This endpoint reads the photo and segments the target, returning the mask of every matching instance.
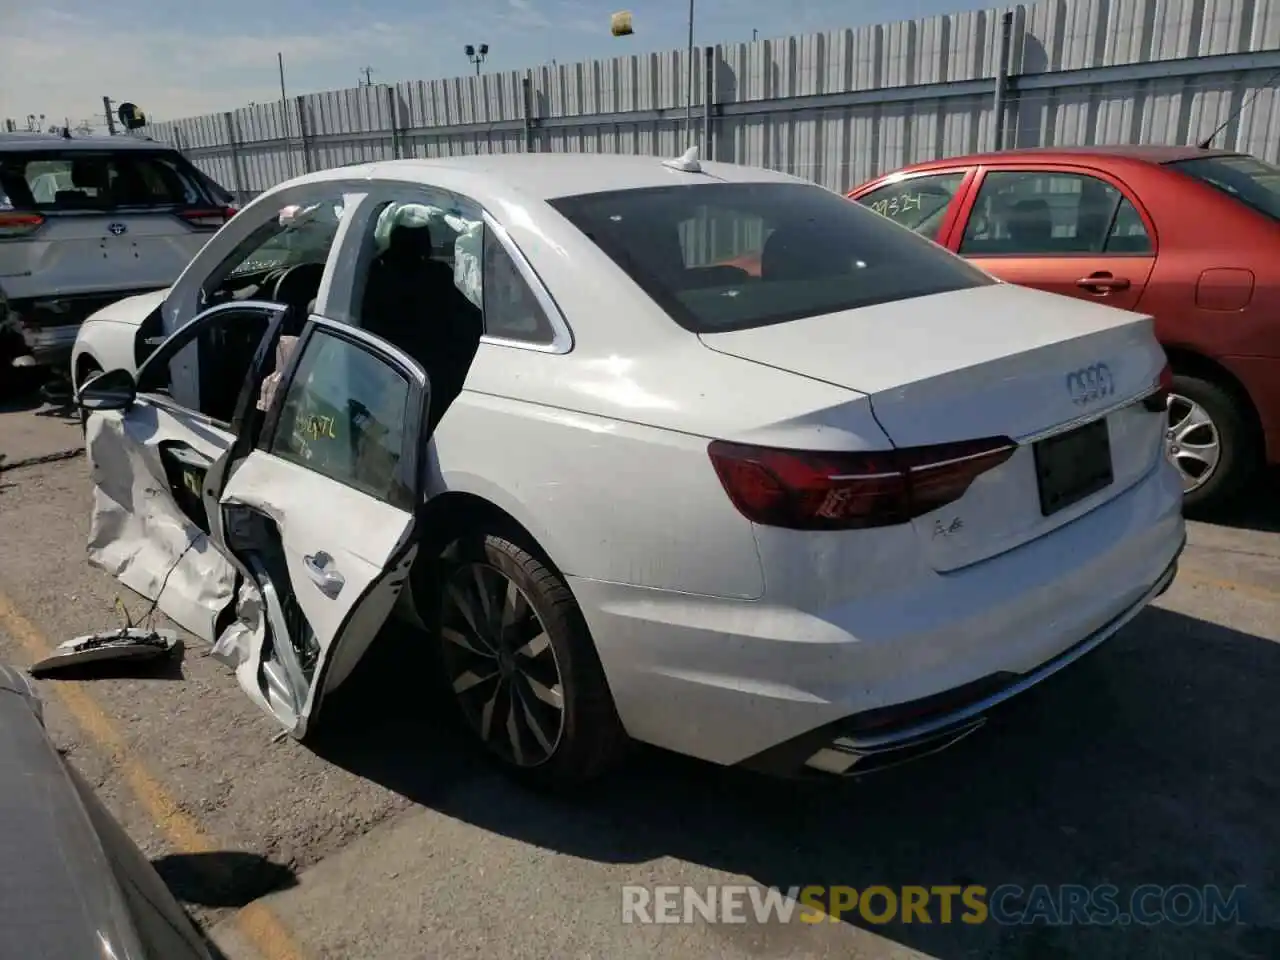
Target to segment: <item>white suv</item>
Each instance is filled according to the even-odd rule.
[[[12,366],[66,366],[81,321],[96,310],[125,296],[170,286],[203,244],[235,212],[226,193],[171,148],[134,136],[76,137],[43,134],[0,134],[0,385],[10,380]]]

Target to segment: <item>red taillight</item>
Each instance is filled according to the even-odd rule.
[[[23,236],[38,230],[45,223],[45,218],[40,214],[25,212],[0,211],[0,239],[5,239]]]
[[[1146,409],[1152,412],[1163,412],[1167,410],[1169,396],[1172,390],[1173,382],[1173,373],[1170,365],[1166,362],[1160,373],[1158,378],[1156,391],[1146,397],[1143,402]]]
[[[811,452],[759,447],[715,441],[710,444],[708,453],[724,488],[737,509],[750,520],[763,525],[803,530],[845,530],[901,524],[961,498],[977,477],[1010,459],[1017,445],[1006,437],[979,440],[876,452]]]
[[[190,225],[198,229],[211,229],[216,230],[226,223],[236,212],[235,208],[229,207],[219,207],[219,208],[187,210],[179,213],[180,217]]]

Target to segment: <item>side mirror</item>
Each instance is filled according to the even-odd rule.
[[[106,410],[122,410],[131,406],[137,395],[136,383],[132,374],[128,370],[118,369],[96,375],[84,383],[77,392],[76,401],[78,407],[85,411]]]

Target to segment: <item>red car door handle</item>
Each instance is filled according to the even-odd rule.
[[[1126,289],[1130,286],[1130,282],[1127,278],[1115,277],[1108,272],[1099,272],[1077,280],[1077,286],[1091,292],[1102,293]]]

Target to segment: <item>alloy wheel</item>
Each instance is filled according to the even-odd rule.
[[[455,567],[444,583],[441,610],[442,651],[446,675],[467,722],[486,745],[508,763],[525,768],[541,765],[553,756],[564,733],[565,715],[562,674],[546,628],[525,593],[507,574],[486,562],[471,562]]]
[[[1184,494],[1199,489],[1214,475],[1221,458],[1221,438],[1218,428],[1205,408],[1187,397],[1171,393],[1168,403],[1168,420],[1165,439],[1166,454],[1177,469],[1182,478]]]

